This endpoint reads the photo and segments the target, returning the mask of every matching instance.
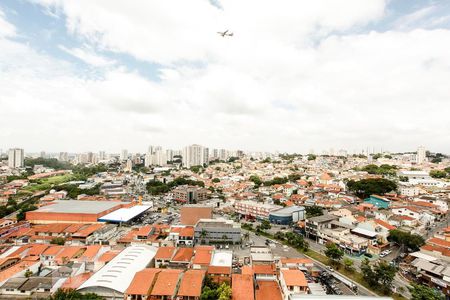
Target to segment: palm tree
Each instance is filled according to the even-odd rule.
[[[249,232],[245,232],[243,235],[244,240],[249,240],[250,236]]]
[[[205,243],[205,239],[208,235],[208,232],[204,229],[202,229],[200,233],[201,243],[203,244]]]

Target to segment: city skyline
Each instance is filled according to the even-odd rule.
[[[449,76],[450,4],[444,1],[344,1],[304,3],[289,1],[282,4],[274,2],[193,1],[143,2],[132,7],[122,3],[78,1],[77,5],[64,1],[7,1],[0,3],[0,138],[3,148],[18,147],[39,151],[43,149],[81,152],[101,147],[108,151],[125,147],[136,150],[148,141],[179,148],[194,142],[212,147],[263,151],[306,152],[310,149],[359,149],[373,147],[407,152],[421,144],[434,151],[449,153],[448,135],[450,123],[446,113],[450,110],[448,83]],[[233,36],[221,37],[216,33],[228,29],[233,32]]]

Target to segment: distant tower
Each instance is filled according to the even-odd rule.
[[[120,159],[123,161],[128,159],[128,150],[124,149],[121,151]]]
[[[8,154],[8,166],[11,168],[19,168],[24,167],[24,150],[19,148],[15,148],[13,149],[9,149]]]
[[[417,148],[416,162],[417,164],[421,164],[425,162],[426,158],[426,151],[425,147],[421,146]]]

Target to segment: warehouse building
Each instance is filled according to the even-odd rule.
[[[38,210],[26,212],[26,220],[34,224],[63,223],[92,223],[97,222],[102,217],[116,210],[129,207],[133,205],[133,203],[126,202],[106,201],[91,201],[69,200],[58,200],[39,208]]]
[[[145,245],[133,245],[126,248],[101,269],[81,285],[78,289],[79,292],[84,293],[95,293],[106,299],[123,299],[126,291],[136,274],[138,272],[152,265],[157,249],[156,247]]]

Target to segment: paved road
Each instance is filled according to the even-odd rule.
[[[293,257],[308,258],[312,259],[317,267],[323,271],[327,270],[327,266],[318,261],[299,252],[295,249],[291,247],[286,247],[276,241],[272,240],[276,247],[271,247],[273,252],[274,256],[281,257],[286,257],[291,258]],[[353,283],[358,286],[358,294],[366,296],[377,296],[377,295],[363,286],[347,277],[341,274],[340,275]],[[258,236],[251,232],[250,233],[250,240],[256,245],[265,245],[266,238],[262,236]],[[247,253],[249,254],[249,249],[247,248],[240,251],[235,249],[235,251],[238,256]],[[242,231],[245,232],[245,230]]]

